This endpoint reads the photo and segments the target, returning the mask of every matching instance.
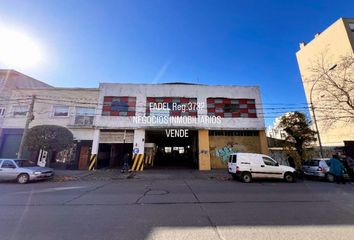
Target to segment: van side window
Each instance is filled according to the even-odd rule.
[[[233,162],[232,161],[233,155],[230,155],[229,158],[229,163]]]
[[[237,161],[237,155],[232,155],[233,159],[232,157],[232,163],[236,163]]]
[[[276,166],[276,162],[271,159],[266,157],[262,157],[264,164],[270,166]]]

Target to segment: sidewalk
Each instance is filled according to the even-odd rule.
[[[187,179],[208,179],[231,180],[232,178],[228,173],[226,169],[222,169],[207,171],[201,171],[194,169],[148,169],[140,172],[122,173],[121,174],[120,169],[102,169],[98,170],[91,171],[81,170],[55,170],[55,176],[52,181],[104,181],[119,180],[130,179],[153,180],[164,180]]]
[[[98,181],[141,180],[145,181],[164,180],[206,180],[211,179],[219,181],[233,181],[232,177],[229,174],[226,169],[215,169],[208,171],[200,171],[196,169],[147,169],[141,172],[121,173],[119,169],[100,169],[92,171],[84,170],[55,170],[55,176],[51,181],[55,182],[78,181]],[[354,181],[350,181],[346,183],[349,184],[354,185]],[[297,179],[297,182],[301,182],[305,180],[302,179]],[[312,180],[315,182],[317,180]]]

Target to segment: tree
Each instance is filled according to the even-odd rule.
[[[326,50],[314,61],[312,68],[310,68],[311,76],[307,81],[316,86],[313,86],[313,93],[316,112],[318,112],[319,120],[323,122],[325,126],[329,127],[336,122],[340,121],[347,122],[354,122],[354,55],[341,56],[337,62],[330,61]]]
[[[73,140],[73,135],[70,130],[64,127],[55,125],[39,125],[29,129],[24,141],[24,145],[26,149],[33,151],[37,151],[41,149],[47,151],[52,151],[59,152],[68,148],[72,146]]]
[[[287,113],[281,117],[279,125],[287,134],[286,140],[292,143],[295,148],[299,158],[302,162],[305,158],[305,149],[311,145],[316,140],[315,136],[316,132],[310,129],[310,121],[306,117],[304,113],[299,112],[291,112]]]

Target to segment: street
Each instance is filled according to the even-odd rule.
[[[287,183],[279,181],[259,181],[247,184],[227,179],[227,177],[214,177],[197,172],[177,171],[170,175],[165,172],[147,171],[143,174],[137,173],[135,178],[128,179],[68,181],[64,182],[39,182],[22,185],[11,182],[0,182],[0,240],[81,239],[85,240],[96,239],[118,239],[122,240],[135,239],[157,240],[176,239],[220,239],[224,240],[235,239],[337,239],[354,239],[354,184],[340,185],[318,181],[298,181],[294,183]]]

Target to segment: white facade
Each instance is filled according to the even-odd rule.
[[[26,114],[29,108],[31,96],[35,96],[34,109],[34,118],[31,122],[29,127],[41,125],[59,125],[67,128],[72,132],[78,147],[76,161],[79,169],[90,169],[120,166],[123,154],[130,153],[145,155],[145,144],[156,142],[164,143],[166,137],[163,131],[175,129],[189,131],[189,137],[168,139],[170,145],[176,147],[183,148],[192,163],[199,159],[199,170],[210,170],[210,162],[215,163],[218,159],[210,160],[211,154],[208,149],[211,145],[215,148],[221,148],[233,141],[234,146],[247,146],[243,148],[265,153],[267,150],[261,97],[259,88],[254,86],[249,87],[239,86],[213,86],[176,83],[170,84],[133,84],[101,83],[99,89],[75,88],[27,89],[11,90],[10,100],[4,105],[5,113],[2,123],[2,129],[23,129],[26,121]],[[173,99],[171,103],[177,99],[181,107],[185,101],[192,101],[197,104],[197,108],[185,115],[180,110],[178,117],[186,117],[193,121],[188,122],[148,123],[138,122],[139,117],[151,117],[163,115],[169,119],[176,117],[172,112],[154,111],[150,109],[151,99],[158,100]],[[216,144],[215,134],[224,134],[222,138],[225,143]],[[217,118],[217,122],[205,121],[199,121],[204,118],[213,119]],[[125,110],[113,110],[113,106],[119,108],[122,103]],[[114,115],[116,111],[126,115]],[[210,112],[212,107],[213,105],[215,112]],[[161,135],[153,137],[156,132]],[[209,145],[209,137],[213,138]],[[110,109],[107,116],[107,107]],[[230,109],[225,108],[228,104]],[[114,99],[109,102],[109,98]]]
[[[282,129],[284,128],[279,127],[279,122],[280,124],[281,117],[277,117],[279,118],[276,118],[272,125],[267,128],[266,133],[267,137],[283,140],[285,140],[287,136],[287,133]]]
[[[28,110],[32,95],[36,96],[34,104],[34,118],[29,127],[40,125],[59,125],[67,128],[74,134],[74,140],[93,140],[93,122],[97,105],[98,89],[61,88],[53,88],[51,89],[29,89],[13,90],[12,89],[10,99],[13,99],[3,106],[5,109],[5,115],[3,116],[2,127],[3,129],[22,128],[25,126],[26,118],[26,114],[19,114],[19,110],[27,112]],[[92,114],[87,111],[82,111],[86,109],[91,110]]]
[[[139,129],[175,127],[181,127],[197,129],[230,130],[265,130],[262,108],[262,104],[260,95],[260,91],[258,87],[229,86],[185,85],[187,84],[127,84],[101,83],[99,88],[100,92],[98,101],[99,105],[97,112],[95,122],[95,127],[103,129],[105,128],[112,129]],[[192,123],[178,124],[173,122],[170,124],[140,124],[134,120],[132,116],[127,117],[111,116],[102,116],[102,107],[105,96],[127,96],[136,97],[136,116],[145,116],[147,102],[146,97],[178,97],[197,98],[198,103],[205,103],[204,107],[198,112],[198,117],[207,115],[207,98],[211,97],[220,98],[236,98],[255,99],[257,118],[221,118],[221,124],[209,123]]]

